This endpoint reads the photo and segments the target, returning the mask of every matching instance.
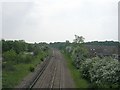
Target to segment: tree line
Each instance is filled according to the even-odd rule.
[[[75,38],[72,43],[68,42],[69,41],[62,43],[57,43],[53,44],[55,43],[50,44],[57,48],[61,50],[72,58],[72,63],[75,68],[76,66],[76,69],[78,69],[84,79],[85,79],[89,82],[90,82],[89,88],[119,88],[120,86],[120,63],[117,59],[113,59],[113,58],[109,56],[101,58],[97,56],[95,56],[91,58],[89,54],[90,54],[90,53],[86,47],[85,47],[86,45],[103,46],[118,46],[119,44],[119,42],[110,41],[100,42],[96,41],[92,42],[84,42],[85,37],[75,35]]]
[[[47,56],[48,50],[49,48],[47,43],[37,43],[31,44],[33,43],[27,43],[23,40],[13,40],[15,41],[11,40],[2,40],[2,56],[3,66],[3,70],[8,70],[12,69],[11,70],[15,69],[14,66],[16,64],[22,63],[26,63],[26,64],[31,62],[31,61],[35,59],[35,57],[42,56],[48,57]],[[41,58],[42,61],[44,58]]]

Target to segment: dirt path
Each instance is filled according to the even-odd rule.
[[[44,71],[33,87],[34,88],[75,88],[75,87],[74,83],[70,74],[70,72],[67,66],[67,64],[64,58],[60,52],[60,51],[54,49],[53,52],[53,56],[50,58],[49,63]],[[26,80],[23,80],[28,82],[25,82],[23,84],[29,82]],[[20,85],[23,86],[22,84]],[[28,77],[27,79],[29,79]]]

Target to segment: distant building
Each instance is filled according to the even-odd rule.
[[[96,45],[85,45],[89,52],[91,58],[92,57],[97,56],[101,57],[110,56],[116,59],[118,59],[118,47],[116,46],[104,46],[100,45],[102,46],[98,45],[100,46]]]

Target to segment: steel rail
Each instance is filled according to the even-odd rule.
[[[47,58],[41,67],[41,70],[40,68],[39,72],[34,79],[33,82],[32,81],[28,87],[28,89],[32,89],[33,87],[36,83],[44,71],[48,65],[50,61],[50,58],[48,58],[48,60]]]

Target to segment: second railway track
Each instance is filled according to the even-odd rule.
[[[51,58],[49,63],[47,67],[46,68],[46,69],[41,76],[38,81],[38,83],[37,81],[33,88],[56,88],[54,87],[60,88],[59,85],[60,87],[59,83],[60,85],[60,76],[61,78],[60,73],[61,73],[60,70],[60,60],[58,60],[58,57],[57,59],[56,54],[53,55],[55,56]],[[57,83],[57,87],[56,85]]]
[[[26,87],[25,88],[29,89],[38,88],[60,88],[58,89],[65,88],[69,88],[74,86],[70,83],[73,82],[71,78],[72,77],[69,77],[68,69],[67,68],[64,61],[66,61],[63,58],[63,57],[59,51],[57,50],[53,50],[53,54],[52,57],[49,58],[44,61],[41,65],[39,69],[36,73],[32,79],[31,78],[29,83],[28,81],[29,84],[25,83],[23,83],[28,85],[22,85]]]

